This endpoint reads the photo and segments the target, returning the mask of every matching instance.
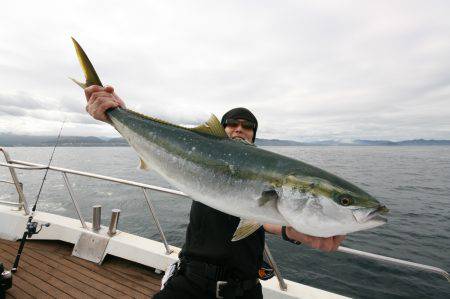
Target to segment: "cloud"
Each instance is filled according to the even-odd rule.
[[[16,94],[0,94],[0,115],[19,117],[25,117],[38,120],[54,121],[59,122],[63,120],[74,123],[83,124],[98,124],[98,121],[94,120],[83,110],[80,111],[79,105],[74,105],[72,101],[68,100],[45,99],[44,97],[40,98],[21,92]],[[13,120],[13,123],[17,120]]]
[[[449,139],[450,98],[450,21],[446,13],[450,7],[446,1],[422,2],[418,1],[334,2],[229,1],[217,3],[197,1],[171,3],[152,1],[128,5],[120,1],[63,3],[55,1],[42,1],[38,3],[31,2],[25,12],[18,3],[7,3],[0,14],[0,38],[9,42],[0,44],[0,118],[11,116],[8,123],[3,122],[0,131],[13,130],[21,120],[44,120],[55,123],[65,118],[79,126],[80,134],[94,128],[96,134],[113,131],[97,130],[98,122],[86,115],[84,94],[67,77],[82,78],[69,37],[76,37],[88,54],[105,84],[112,84],[130,108],[174,122],[193,125],[207,119],[212,112],[219,117],[230,108],[243,105],[254,111],[260,121],[259,137],[302,140],[309,139],[350,138],[397,139],[429,137]],[[25,126],[29,134],[37,134],[45,129]],[[13,30],[6,30],[6,24],[16,24]]]
[[[28,109],[40,109],[44,108],[44,105],[37,99],[33,98],[33,97],[22,92],[21,93],[15,94],[0,94],[0,106],[3,107],[15,107],[20,108],[25,107]]]

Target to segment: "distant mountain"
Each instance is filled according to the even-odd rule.
[[[354,145],[358,145],[375,146],[385,146],[396,145],[396,143],[391,141],[381,140],[354,140],[353,143]]]
[[[334,146],[349,145],[353,145],[350,143],[345,143],[340,141],[332,140],[324,140],[320,141],[317,141],[308,143],[305,145],[323,146]]]
[[[35,136],[25,135],[3,134],[0,133],[0,146],[6,146],[10,147],[13,146],[17,147],[22,146],[32,146],[39,147],[54,146],[56,142],[56,136]],[[129,146],[123,138],[103,139],[98,137],[88,136],[89,137],[75,136],[62,136],[59,141],[58,146],[73,146],[77,147],[90,146]]]
[[[363,140],[359,139],[349,143],[332,140],[328,140],[312,142],[299,142],[290,140],[270,139],[264,139],[256,138],[255,144],[259,146],[414,146],[437,145],[450,145],[450,140],[428,140],[422,139],[399,141],[397,142],[385,140]],[[33,146],[37,147],[46,146],[54,146],[56,140],[56,136],[41,136],[19,135],[0,133],[0,147],[10,147]],[[129,146],[124,138],[116,138],[96,137],[90,136],[86,137],[78,136],[62,136],[59,142],[58,146],[84,147],[87,146]]]
[[[354,140],[354,144],[357,145],[381,146],[414,146],[435,145],[450,145],[450,140],[434,140],[417,139],[413,140],[408,140],[395,142],[391,141],[383,140]]]
[[[269,139],[264,139],[256,138],[255,143],[258,146],[297,146],[308,145],[305,143],[294,141],[289,140]]]

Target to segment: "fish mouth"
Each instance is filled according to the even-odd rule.
[[[378,220],[386,222],[386,219],[380,216],[381,215],[385,214],[390,211],[389,210],[386,206],[381,206],[381,205],[375,208],[361,208],[353,210],[352,211],[353,216],[355,220],[359,223],[364,223],[369,221],[370,220]]]

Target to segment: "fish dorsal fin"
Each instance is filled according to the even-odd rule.
[[[253,233],[261,227],[262,225],[252,220],[241,219],[241,220],[235,232],[231,241],[238,241],[245,238]]]
[[[208,121],[194,128],[193,128],[189,130],[200,133],[212,135],[217,137],[226,138],[228,137],[225,131],[225,130],[218,119],[214,114],[212,114]]]

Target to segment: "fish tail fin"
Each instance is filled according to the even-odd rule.
[[[71,39],[72,39],[77,55],[77,57],[81,66],[86,79],[86,83],[83,83],[72,78],[69,78],[73,81],[78,85],[83,88],[83,89],[92,85],[94,85],[103,86],[92,64],[84,51],[76,40],[72,37]]]

